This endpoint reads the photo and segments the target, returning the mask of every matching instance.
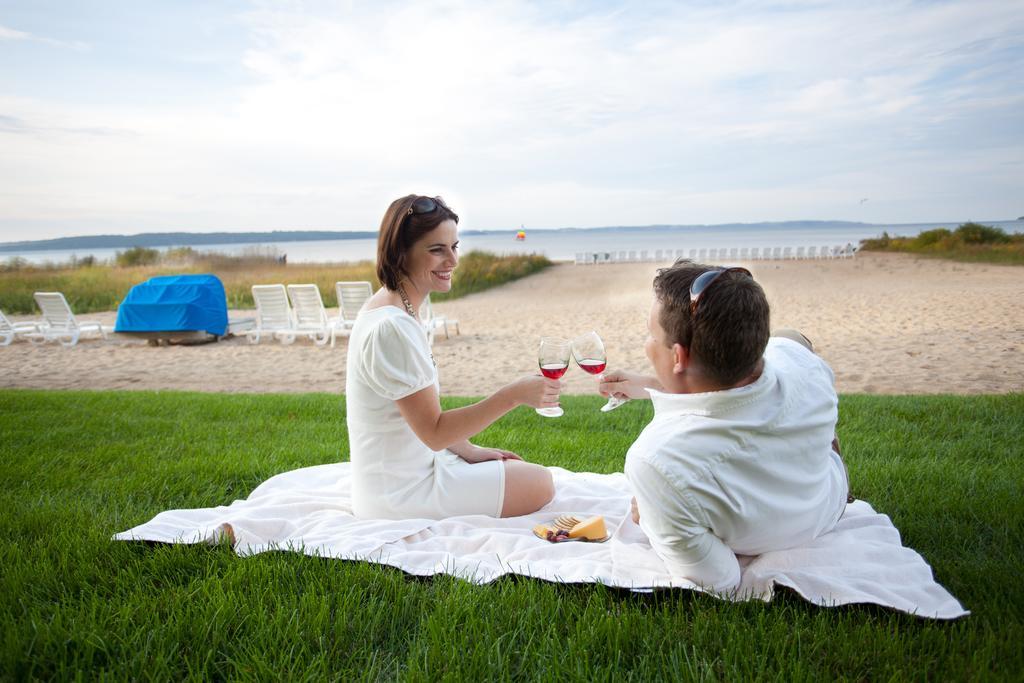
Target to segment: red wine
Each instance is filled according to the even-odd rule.
[[[589,373],[595,375],[599,374],[605,370],[606,366],[606,361],[597,359],[584,359],[576,361],[580,368]]]
[[[567,372],[568,365],[556,364],[545,364],[540,366],[541,373],[546,377],[552,379],[558,379]]]

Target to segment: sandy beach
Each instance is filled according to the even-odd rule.
[[[834,370],[840,393],[905,394],[976,394],[1024,391],[1024,269],[1006,266],[965,264],[893,254],[862,254],[852,260],[755,262],[747,264],[770,297],[773,327],[793,327],[805,332]],[[540,274],[486,292],[435,305],[437,312],[460,321],[461,334],[445,339],[441,333],[433,348],[444,395],[485,395],[520,374],[536,372],[536,348],[540,335],[573,336],[594,329],[605,339],[610,366],[646,370],[643,345],[656,263],[585,266],[560,264]],[[220,392],[343,392],[347,341],[342,336],[333,350],[302,339],[287,347],[276,342],[252,345],[237,336],[206,345],[150,347],[143,341],[112,335],[109,340],[88,337],[69,349],[53,343],[37,346],[21,340],[0,349],[0,387],[185,390]],[[564,380],[566,394],[592,393],[595,380],[572,365]],[[114,312],[78,316],[114,325]],[[252,316],[253,311],[231,311],[232,317]]]

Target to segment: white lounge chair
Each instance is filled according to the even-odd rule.
[[[28,322],[11,322],[0,310],[0,346],[5,346],[9,345],[19,336],[26,336],[30,333],[39,331],[38,323]]]
[[[329,340],[333,348],[335,343],[336,323],[330,320],[324,307],[318,286],[314,284],[296,284],[287,286],[288,296],[291,302],[295,321],[295,333],[307,336],[318,346],[326,345]]]
[[[364,304],[373,294],[371,282],[366,281],[338,281],[335,285],[339,309],[339,317],[336,324],[339,331],[350,331],[354,325],[357,316]]]
[[[295,322],[284,284],[274,284],[272,285],[252,285],[252,293],[257,309],[256,325],[254,329],[246,330],[245,334],[251,344],[258,344],[263,336],[267,336],[272,339],[276,337],[283,344],[291,344],[295,339]]]
[[[457,334],[461,334],[458,320],[449,318],[447,316],[436,314],[433,309],[429,294],[420,305],[419,314],[420,319],[428,338],[428,342],[432,345],[435,337],[435,333],[438,328],[443,329],[446,339],[449,339],[449,326],[453,326]]]
[[[33,332],[27,332],[23,335],[34,343],[42,343],[48,341],[57,341],[64,346],[75,346],[83,333],[93,331],[98,333],[106,340],[108,331],[98,321],[79,321],[75,317],[63,294],[59,292],[34,292],[34,298],[42,313],[43,321],[37,324],[37,330]]]

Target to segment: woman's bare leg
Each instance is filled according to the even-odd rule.
[[[504,500],[501,517],[509,517],[530,514],[540,509],[554,497],[554,487],[551,475],[547,468],[534,464],[513,460],[504,460],[505,474]]]

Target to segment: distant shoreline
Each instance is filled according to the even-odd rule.
[[[276,230],[260,232],[177,232],[95,235],[0,243],[0,253],[31,251],[52,251],[82,249],[109,249],[139,247],[168,247],[289,242],[332,240],[371,239],[377,236],[377,231],[320,231],[300,230],[288,231]],[[744,223],[670,225],[614,226],[586,228],[568,227],[531,229],[544,232],[663,231],[677,231],[738,228],[791,229],[833,227],[876,227],[880,230],[908,227],[934,225],[934,223],[878,224],[850,221],[799,220],[791,221]],[[461,231],[465,235],[488,235],[515,234],[518,230],[471,230]],[[1014,218],[996,221],[978,221],[984,224],[1014,222]],[[961,221],[950,221],[949,225],[954,226]]]

